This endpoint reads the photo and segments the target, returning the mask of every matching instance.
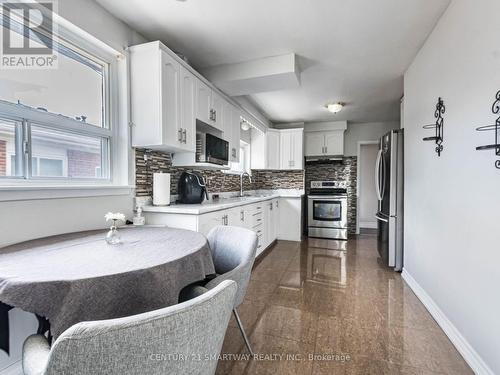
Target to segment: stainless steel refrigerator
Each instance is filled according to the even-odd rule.
[[[401,271],[403,267],[403,198],[404,192],[403,143],[403,130],[400,129],[391,131],[383,136],[380,141],[380,146],[376,161],[375,172],[375,186],[378,199],[378,211],[376,215],[377,221],[378,251],[385,264],[397,271]]]

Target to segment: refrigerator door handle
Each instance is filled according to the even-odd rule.
[[[378,214],[375,214],[375,218],[380,221],[387,223],[389,222],[388,218],[384,218],[380,213],[376,213]]]
[[[380,183],[380,167],[382,155],[382,149],[378,151],[375,168],[375,185],[377,197],[379,201],[382,201],[382,197]]]

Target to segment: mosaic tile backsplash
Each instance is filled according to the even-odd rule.
[[[192,170],[194,169],[173,167],[171,161],[171,154],[162,152],[148,152],[148,162],[145,161],[144,156],[146,152],[142,149],[136,149],[136,196],[152,196],[152,179],[153,173],[162,172],[171,174],[171,195],[177,194],[177,186],[178,180],[182,172],[186,170]],[[252,170],[252,183],[249,182],[248,178],[244,178],[244,190],[271,189],[304,189],[304,171],[284,171]],[[220,171],[206,170],[196,170],[203,175],[207,182],[207,186],[210,193],[229,192],[240,191],[240,179],[239,175],[225,174]]]
[[[348,230],[349,234],[354,234],[356,231],[357,207],[357,157],[344,157],[342,161],[340,162],[320,164],[310,164],[306,165],[305,174],[305,186],[306,194],[308,194],[310,189],[310,182],[315,181],[328,180],[345,181],[347,182],[348,204]]]

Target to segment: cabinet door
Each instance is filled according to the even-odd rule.
[[[291,169],[303,169],[304,148],[303,141],[303,133],[302,129],[298,130],[291,131]]]
[[[229,103],[225,101],[223,103],[223,122],[222,120],[223,126],[223,133],[222,138],[227,141],[229,142],[229,149],[231,149],[232,133],[232,129],[233,125],[232,123],[233,119],[232,112],[232,104]]]
[[[322,156],[325,152],[325,137],[323,132],[310,132],[305,134],[305,156]]]
[[[239,207],[228,210],[228,225],[232,226],[243,227],[247,227],[245,226],[244,215],[244,208],[242,207]]]
[[[181,66],[180,73],[181,106],[181,125],[179,129],[181,137],[181,147],[187,151],[191,151],[195,152],[195,144],[196,132],[195,117],[196,119],[195,107],[196,77],[185,68]]]
[[[282,132],[280,136],[280,165],[283,170],[291,169],[292,165],[292,136],[290,132]]]
[[[214,121],[212,121],[212,125],[219,130],[224,131],[224,110],[225,100],[219,95],[215,92],[212,91],[212,109],[214,112]]]
[[[198,232],[202,233],[203,235],[207,236],[211,229],[217,226],[225,225],[226,221],[225,217],[226,213],[223,211],[217,211],[219,212],[203,214],[199,216],[198,221]]]
[[[301,241],[302,235],[302,202],[301,198],[279,198],[279,216],[278,239],[282,240],[297,241]]]
[[[212,124],[212,121],[210,117],[211,112],[212,108],[212,89],[199,79],[198,78],[196,81],[196,88],[197,86],[196,95],[197,106],[196,111],[196,117],[200,120],[207,124]]]
[[[343,131],[334,131],[325,133],[325,153],[328,155],[343,155],[344,151],[344,142]]]
[[[278,131],[269,129],[266,134],[267,140],[267,169],[280,169],[280,132]]]
[[[273,216],[272,214],[273,226],[272,230],[273,236],[273,241],[278,238],[279,220],[280,220],[279,209],[280,211],[279,203],[279,199],[275,199],[274,201],[273,199]]]
[[[240,114],[240,110],[233,106],[232,109],[232,133],[230,145],[230,160],[233,162],[239,162],[240,158],[240,139],[241,135]]]
[[[179,131],[180,127],[180,64],[164,51],[161,51],[161,107],[162,143],[166,145],[181,146],[181,136]]]

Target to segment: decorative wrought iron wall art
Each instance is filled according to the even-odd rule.
[[[478,131],[495,131],[495,143],[487,145],[481,146],[476,147],[476,150],[494,150],[497,157],[500,157],[500,146],[499,141],[500,141],[499,137],[500,129],[500,117],[498,117],[493,125],[481,126],[475,129]],[[500,91],[496,92],[495,100],[492,106],[492,112],[496,115],[500,114]],[[495,160],[495,167],[500,170],[500,160]]]
[[[443,99],[440,96],[436,105],[436,109],[434,115],[436,119],[435,124],[432,124],[423,126],[424,129],[435,129],[435,135],[433,136],[423,138],[424,141],[433,141],[437,144],[435,150],[439,157],[444,148],[442,144],[444,139],[444,120],[443,116],[445,112],[445,107]]]

